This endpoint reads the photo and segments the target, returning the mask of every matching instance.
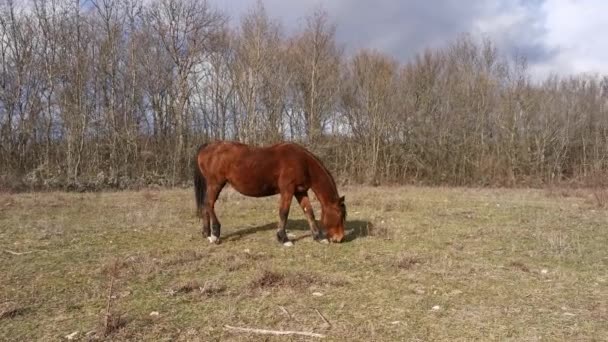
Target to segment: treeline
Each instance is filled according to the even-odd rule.
[[[591,185],[602,184],[608,173],[608,77],[551,77],[540,84],[531,83],[524,59],[504,58],[492,43],[463,36],[446,48],[426,51],[405,65],[386,55],[364,50],[348,56],[336,41],[334,26],[322,9],[309,12],[301,28],[289,36],[278,22],[268,17],[260,2],[234,25],[229,25],[228,17],[202,0],[87,0],[31,0],[27,3],[3,0],[0,11],[0,189],[49,188],[74,189],[189,184],[192,158],[199,143],[217,139],[231,139],[259,145],[284,140],[298,141],[317,153],[341,181],[371,183],[413,183],[464,185],[539,185],[551,182],[575,181]]]

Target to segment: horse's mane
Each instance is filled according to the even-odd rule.
[[[336,199],[339,197],[336,183],[332,175],[319,158],[315,155],[302,146],[296,143],[290,143],[294,146],[295,146],[301,150],[312,159],[316,162],[316,163],[326,175],[330,181],[335,191]]]

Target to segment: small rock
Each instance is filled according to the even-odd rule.
[[[566,312],[564,313],[563,314],[563,315],[568,316],[576,316],[574,313]]]
[[[441,307],[438,305],[436,305],[432,307],[432,311],[433,310],[435,311],[440,310]]]
[[[66,339],[69,340],[74,340],[77,336],[79,332],[77,331],[74,332],[65,336]]]
[[[324,295],[323,293],[319,292],[313,292],[312,295],[315,296],[319,297]]]
[[[543,274],[547,274],[548,272],[548,270],[546,269],[542,269],[541,272]]]
[[[414,290],[416,294],[421,294],[419,295],[425,294],[425,290],[421,289],[416,289]]]
[[[154,311],[150,313],[150,316],[159,316],[159,312],[155,311]]]
[[[246,253],[250,253],[250,249],[244,249],[245,254]]]
[[[392,325],[396,325],[401,323],[401,321],[395,321],[391,322]]]

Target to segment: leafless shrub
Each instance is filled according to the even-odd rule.
[[[115,260],[112,264],[109,270],[109,283],[106,303],[106,307],[103,318],[102,333],[103,336],[108,336],[116,332],[127,324],[125,317],[115,309],[113,303],[117,296],[115,295],[116,289],[115,282],[119,275],[120,269],[122,263],[118,260]]]

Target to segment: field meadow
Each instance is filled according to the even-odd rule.
[[[278,197],[248,198],[226,188],[215,208],[222,225],[222,242],[214,246],[203,239],[191,189],[152,189],[137,191],[89,193],[65,193],[61,192],[0,194],[0,341],[108,340],[117,341],[282,341],[286,340],[371,341],[467,341],[471,340],[530,341],[607,341],[608,337],[608,198],[607,192],[558,188],[545,190],[350,186],[339,189],[346,196],[348,236],[343,244],[323,244],[312,241],[303,213],[293,201],[287,228],[295,241],[294,247],[284,247],[274,239],[278,216]],[[230,327],[306,333],[310,335],[276,335],[238,330]],[[320,206],[314,201],[316,217],[320,217]]]

